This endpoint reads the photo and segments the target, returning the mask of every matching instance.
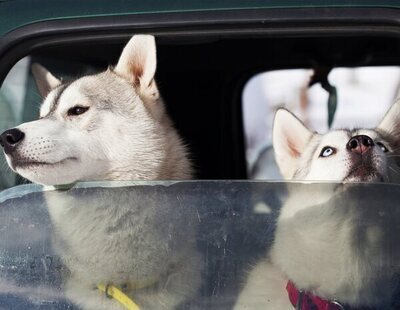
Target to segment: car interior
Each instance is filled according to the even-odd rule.
[[[389,36],[328,36],[290,37],[236,36],[215,36],[185,37],[157,36],[157,49],[158,65],[156,79],[168,110],[177,128],[189,146],[198,179],[243,179],[250,178],[246,160],[246,137],[243,115],[243,93],[246,83],[254,76],[263,72],[291,69],[317,69],[321,67],[335,68],[340,67],[345,68],[394,66],[398,64],[398,57],[396,52],[400,47],[400,42],[397,38]],[[129,36],[116,39],[101,39],[53,44],[35,49],[21,61],[7,77],[1,89],[1,129],[7,129],[11,125],[36,118],[41,99],[37,92],[29,67],[34,62],[40,63],[60,77],[69,79],[90,73],[100,72],[116,62],[123,46]],[[18,74],[26,78],[21,80],[26,84],[17,86],[13,81]],[[320,106],[327,105],[324,99]],[[21,102],[18,109],[15,102]],[[13,95],[13,87],[18,96]]]

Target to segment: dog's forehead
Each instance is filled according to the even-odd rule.
[[[354,131],[354,136],[357,135],[364,135],[368,136],[374,140],[377,139],[382,139],[382,137],[377,131],[370,129],[359,129]]]
[[[75,105],[89,105],[96,102],[95,97],[100,95],[104,91],[104,79],[99,75],[94,75],[92,76],[87,76],[71,81],[62,84],[51,91],[44,101],[40,109],[40,116],[44,117],[56,111],[62,112]]]
[[[50,92],[46,97],[40,109],[40,116],[43,117],[47,116],[47,115],[51,114],[58,108],[60,100],[64,93],[70,86],[74,82],[67,82],[58,86],[52,90]]]
[[[84,89],[91,85],[95,90],[96,86],[95,80],[97,80],[91,76],[87,77],[83,77],[74,81],[67,87],[65,89],[59,98],[58,102],[56,104],[58,105],[56,109],[59,111],[64,111],[67,109],[76,105],[88,106],[90,103],[85,93]],[[100,85],[97,86],[100,87]]]
[[[320,144],[321,146],[325,146],[326,145],[339,147],[341,145],[346,144],[349,139],[351,138],[352,134],[350,131],[344,130],[335,130],[322,135],[322,136],[320,140]]]

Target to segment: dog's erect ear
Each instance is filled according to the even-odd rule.
[[[382,131],[387,134],[389,134],[395,137],[400,138],[400,99],[397,99],[395,103],[393,104],[380,123],[377,127],[377,130]]]
[[[156,48],[154,36],[148,35],[134,35],[123,50],[119,60],[114,70],[118,74],[127,79],[143,93],[149,93],[150,88],[155,88],[154,77],[156,69]]]
[[[306,147],[313,134],[297,117],[285,109],[280,109],[276,112],[273,127],[273,144],[276,160],[282,175],[286,179],[291,179],[298,168],[299,162],[299,158]]]
[[[32,73],[34,77],[37,87],[42,98],[45,98],[51,90],[61,84],[61,80],[58,79],[51,74],[47,69],[40,65],[36,63],[34,63],[31,67]]]

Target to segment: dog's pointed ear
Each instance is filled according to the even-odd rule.
[[[151,35],[134,35],[127,44],[123,50],[118,62],[114,70],[118,74],[124,77],[144,94],[150,94],[154,96],[154,91],[156,91],[156,86],[154,81],[154,77],[157,63],[155,38]]]
[[[51,90],[61,84],[61,80],[60,80],[55,77],[44,67],[39,64],[35,63],[31,66],[32,73],[34,77],[38,90],[42,98],[45,98]]]
[[[397,99],[396,101],[391,107],[383,118],[379,125],[378,125],[376,129],[390,135],[400,138],[400,99]]]
[[[297,117],[285,109],[278,109],[275,115],[273,126],[273,145],[275,154],[275,158],[282,175],[286,179],[291,179],[298,168],[299,162],[299,158],[303,152],[314,133],[309,130]]]

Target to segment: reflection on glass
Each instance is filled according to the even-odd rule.
[[[400,233],[400,209],[397,202],[399,191],[398,185],[364,183],[330,184],[288,184],[289,195],[283,205],[278,218],[273,244],[248,275],[247,282],[239,297],[235,309],[290,309],[298,305],[299,309],[370,309],[396,309],[399,298],[400,244],[398,237]]]
[[[400,253],[397,238],[400,232],[399,215],[396,200],[400,193],[400,186],[392,184],[318,184],[227,181],[193,182],[167,182],[81,183],[70,189],[44,190],[38,185],[23,185],[0,193],[0,303],[7,308],[44,309],[124,309],[119,302],[98,289],[98,285],[117,287],[142,309],[227,309],[248,307],[252,309],[283,309],[275,306],[279,296],[283,297],[287,306],[290,301],[286,289],[287,280],[305,287],[316,287],[315,292],[327,296],[332,294],[346,304],[359,300],[376,306],[380,303],[391,306],[397,301]],[[280,293],[273,296],[267,296],[272,291]]]

